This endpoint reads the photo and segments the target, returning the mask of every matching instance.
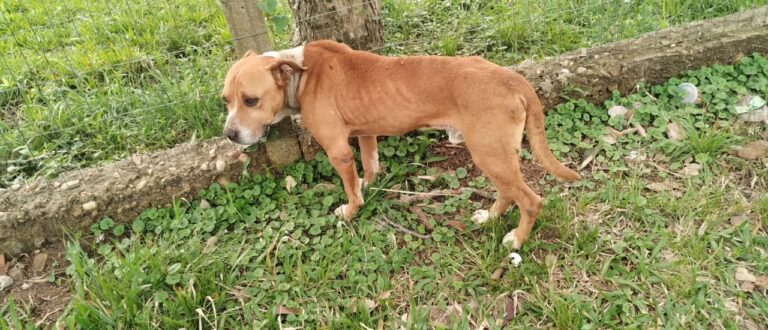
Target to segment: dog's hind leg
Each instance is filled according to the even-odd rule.
[[[364,185],[370,184],[376,177],[380,170],[377,148],[377,143],[376,136],[359,136],[358,141],[360,149],[361,160],[364,171]]]
[[[511,231],[504,237],[503,244],[518,250],[528,238],[542,204],[542,199],[525,183],[521,172],[519,155],[525,122],[523,113],[523,118],[503,123],[488,123],[488,125],[473,125],[474,129],[470,129],[464,133],[465,141],[475,163],[489,178],[494,184],[499,193],[496,201],[488,211],[480,210],[472,217],[475,222],[483,222],[491,218],[501,216],[514,200],[520,210],[520,220],[517,227]]]

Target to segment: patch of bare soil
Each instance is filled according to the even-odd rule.
[[[62,240],[49,244],[30,254],[24,254],[12,259],[0,258],[0,275],[10,276],[14,280],[11,286],[0,291],[0,302],[6,306],[12,297],[16,307],[29,312],[27,320],[35,323],[37,327],[49,328],[64,311],[71,297],[70,288],[63,280],[49,282],[52,273],[57,280],[62,277],[68,264],[65,258],[65,248]]]
[[[474,165],[471,155],[465,145],[452,145],[449,141],[445,140],[432,145],[432,150],[435,155],[447,157],[447,159],[432,163],[430,165],[437,168],[448,171],[452,171],[459,167],[467,168],[468,174],[467,178],[461,180],[462,186],[466,186],[468,178],[472,178],[483,175],[482,171]],[[525,182],[536,192],[540,193],[539,181],[547,175],[546,171],[537,163],[533,161],[521,158],[521,171]],[[527,150],[529,149],[526,140],[521,147]]]

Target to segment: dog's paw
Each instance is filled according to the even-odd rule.
[[[345,218],[346,210],[348,206],[347,204],[343,204],[334,210],[334,214],[342,218]]]
[[[480,210],[475,211],[472,217],[472,221],[477,224],[484,224],[494,216],[487,210],[482,209]]]
[[[515,233],[515,229],[512,230],[503,237],[502,243],[505,247],[510,248],[517,250],[521,249],[522,243],[518,238],[517,238]]]

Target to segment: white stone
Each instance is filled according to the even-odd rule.
[[[13,278],[9,276],[5,275],[1,275],[3,276],[0,276],[0,291],[4,290],[6,288],[10,287],[14,282]]]

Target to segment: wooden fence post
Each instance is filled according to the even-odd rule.
[[[268,30],[265,19],[258,7],[259,0],[221,0],[223,10],[229,26],[235,51],[238,58],[250,49],[262,53],[272,50]],[[291,119],[285,119],[271,128],[277,131],[276,137],[269,139],[265,146],[267,156],[271,164],[280,166],[289,164],[301,158],[302,154],[295,128]]]

